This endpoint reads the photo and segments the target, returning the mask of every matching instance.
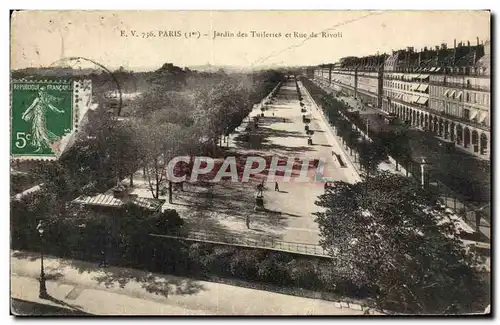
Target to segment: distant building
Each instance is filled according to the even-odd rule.
[[[384,64],[383,79],[383,93],[382,108],[385,112],[396,114],[398,117],[412,125],[423,128],[425,118],[424,115],[428,107],[429,99],[429,79],[431,70],[436,68],[428,67],[426,64],[428,57],[425,52],[415,52],[411,46],[404,50],[395,51],[386,60]]]
[[[346,95],[351,96],[356,98],[356,86],[357,84],[355,67],[352,63],[353,60],[358,59],[356,58],[349,57],[341,59],[337,64],[332,65],[332,71],[331,82],[333,89],[338,91]]]
[[[491,92],[490,83],[491,72],[490,41],[480,45],[478,38],[475,45],[455,42],[454,47],[449,49],[445,43],[430,49],[426,47],[416,52],[412,46],[403,50],[393,51],[391,55],[376,55],[359,58],[355,57],[347,57],[334,64],[319,65],[314,72],[314,79],[323,85],[343,94],[357,98],[365,104],[393,114],[413,126],[432,132],[438,137],[473,155],[489,160],[491,136],[490,127]]]
[[[490,84],[491,69],[490,64],[490,43],[482,44],[478,41],[476,46],[460,43],[453,50],[448,61],[444,61],[439,72],[430,76],[430,100],[429,111],[435,114],[430,124],[434,124],[433,130],[441,137],[454,142],[459,147],[475,155],[489,159],[491,138],[490,129],[490,109],[491,105],[490,96],[491,91]]]

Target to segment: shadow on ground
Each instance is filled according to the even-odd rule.
[[[167,297],[170,295],[192,295],[204,290],[204,286],[199,282],[194,280],[167,275],[161,275],[129,268],[117,267],[112,267],[98,268],[96,263],[74,260],[59,259],[59,267],[50,267],[48,262],[45,269],[48,280],[52,274],[61,274],[60,279],[63,280],[66,268],[74,268],[79,274],[94,273],[92,279],[96,284],[105,286],[108,289],[116,289],[123,288],[132,281],[136,282],[149,293],[153,293],[157,295]],[[38,253],[26,252],[15,252],[11,255],[16,258],[25,259],[32,261],[39,257]],[[81,307],[68,304],[49,296],[47,299],[64,307],[77,310]],[[47,257],[47,260],[55,258],[53,257]]]
[[[178,192],[175,198],[173,205],[188,207],[181,215],[185,218],[187,230],[196,231],[206,233],[215,234],[214,239],[223,241],[228,240],[233,241],[239,239],[257,239],[261,238],[270,239],[279,239],[279,236],[271,232],[259,233],[236,231],[230,225],[237,223],[244,226],[247,216],[251,216],[253,224],[265,229],[278,231],[283,229],[286,225],[285,221],[276,217],[274,213],[266,211],[254,212],[256,187],[259,181],[253,181],[246,183],[237,183],[221,182],[209,188],[210,194],[204,193],[201,198],[198,192],[190,190],[197,187],[190,184],[185,192]],[[266,188],[264,188],[264,195],[265,197]]]
[[[200,291],[204,290],[204,286],[197,281],[185,278],[179,278],[167,275],[159,275],[134,269],[124,268],[106,267],[108,268],[102,268],[98,275],[93,276],[93,280],[109,289],[116,288],[124,288],[129,282],[134,281],[140,284],[147,292],[166,297],[170,295],[193,295]],[[95,271],[95,266],[89,263],[77,261],[72,261],[68,266],[76,268],[79,273],[83,273]]]

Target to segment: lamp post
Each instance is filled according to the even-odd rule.
[[[474,210],[476,225],[476,231],[479,235],[480,233],[481,215],[478,213],[483,210],[487,207],[491,205],[490,204],[489,202],[481,207],[475,210]]]
[[[420,168],[421,166],[421,184],[422,188],[428,187],[427,186],[429,182],[429,174],[428,176],[429,171],[427,167],[428,166],[432,164],[426,160],[426,157],[421,157]]]
[[[44,231],[42,221],[40,220],[37,226],[37,229],[39,233],[40,239],[40,249],[41,259],[40,274],[39,283],[40,281],[39,290],[39,298],[44,299],[48,297],[46,286],[46,282],[44,270],[43,257],[43,235]]]

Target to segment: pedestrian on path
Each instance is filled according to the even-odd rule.
[[[279,193],[279,190],[280,192],[278,183],[276,180],[275,185],[275,191],[278,191]]]
[[[101,260],[99,264],[99,267],[106,267],[107,265],[107,263],[105,257],[105,251],[103,250],[101,250]]]
[[[250,228],[250,217],[248,214],[246,217],[246,225],[249,230]]]
[[[257,197],[261,197],[263,193],[264,186],[263,183],[262,184],[258,184],[257,187]]]

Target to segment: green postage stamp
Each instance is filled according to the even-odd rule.
[[[55,80],[13,80],[11,84],[11,157],[17,159],[57,159],[63,151],[69,137],[74,133],[76,125],[75,112],[78,95],[75,91],[73,81]]]

